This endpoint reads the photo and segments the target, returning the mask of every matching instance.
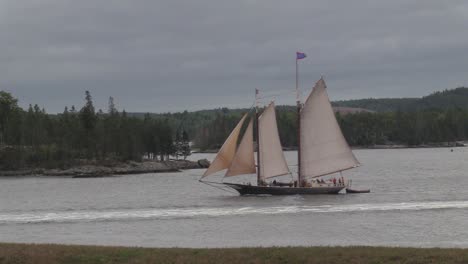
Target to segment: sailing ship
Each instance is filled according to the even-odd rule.
[[[286,175],[292,175],[287,163],[282,149],[277,126],[274,101],[270,103],[259,116],[258,103],[255,109],[255,114],[249,122],[239,144],[237,144],[242,128],[248,117],[248,113],[244,115],[225,141],[215,158],[200,180],[204,182],[205,177],[212,175],[219,171],[226,170],[224,178],[257,173],[257,184],[246,184],[232,183],[221,181],[222,184],[237,191],[241,195],[257,195],[261,194],[276,195],[309,194],[337,194],[342,190],[349,187],[349,181],[340,175],[342,171],[358,167],[360,164],[343,136],[328,96],[326,83],[322,77],[315,85],[304,104],[297,100],[298,146],[298,162],[297,177],[289,182],[277,182],[274,178]],[[254,134],[257,142],[257,164],[255,164],[254,151]],[[323,179],[339,173],[338,181],[334,178]]]

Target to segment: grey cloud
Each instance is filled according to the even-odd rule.
[[[253,101],[253,88],[259,88],[267,94],[294,89],[294,54],[296,50],[306,51],[308,58],[300,62],[301,86],[305,93],[321,75],[325,75],[332,99],[344,99],[368,97],[388,97],[421,96],[433,91],[467,84],[466,70],[468,65],[468,3],[464,1],[406,0],[384,1],[308,1],[250,0],[228,1],[202,0],[198,1],[100,0],[0,0],[0,89],[11,91],[23,104],[38,103],[51,112],[61,112],[65,105],[82,105],[83,90],[90,90],[98,107],[105,108],[107,96],[114,96],[121,110],[154,112],[192,110],[224,106],[235,107],[249,107]],[[294,95],[288,94],[277,98],[278,103],[294,103]]]

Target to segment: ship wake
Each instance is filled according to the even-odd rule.
[[[312,213],[349,213],[372,212],[401,211],[437,210],[460,209],[468,209],[468,201],[435,201],[431,202],[384,203],[362,204],[336,205],[304,206],[287,206],[265,207],[236,207],[202,208],[152,209],[140,209],[81,211],[38,212],[30,213],[0,213],[0,224],[19,224],[36,223],[79,222],[112,221],[139,220],[162,220],[192,218],[238,216],[263,215],[297,214]]]

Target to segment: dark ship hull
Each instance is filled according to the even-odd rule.
[[[324,194],[338,194],[341,190],[347,187],[343,185],[335,186],[331,186],[309,187],[289,187],[267,186],[258,186],[238,184],[228,183],[223,183],[227,186],[237,191],[241,195],[295,195],[299,194],[301,195]]]
[[[348,188],[346,188],[346,193],[370,193],[370,189],[364,189],[360,190]]]

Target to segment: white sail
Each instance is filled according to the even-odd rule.
[[[300,135],[300,169],[301,177],[316,177],[356,167],[360,165],[352,152],[341,131],[328,97],[324,80],[321,78],[316,84],[304,105],[300,115],[301,128]]]
[[[247,115],[246,113],[233,130],[219,151],[217,155],[214,160],[209,167],[205,172],[202,177],[202,178],[222,170],[229,168],[231,164],[236,152],[236,148],[239,135],[242,125]]]
[[[253,118],[249,123],[249,124],[245,132],[239,145],[235,155],[229,168],[225,176],[232,176],[248,174],[256,173],[255,161],[254,156],[253,133]]]
[[[260,171],[260,179],[264,179],[277,176],[284,175],[290,173],[282,149],[279,137],[276,119],[275,106],[273,101],[263,112],[259,119],[259,141],[260,161],[259,165]]]

